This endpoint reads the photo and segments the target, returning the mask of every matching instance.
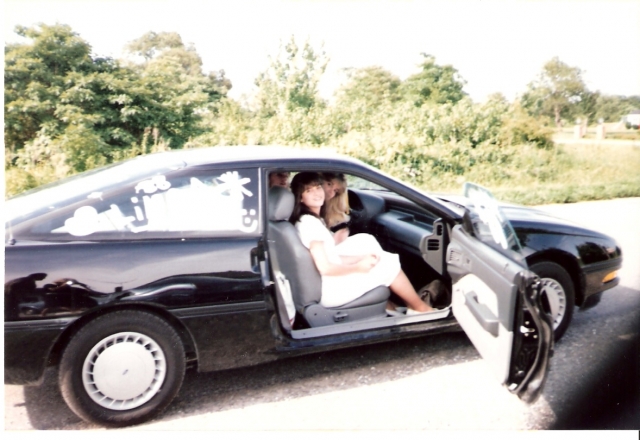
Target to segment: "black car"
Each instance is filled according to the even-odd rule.
[[[621,265],[621,251],[610,237],[537,215],[523,208],[506,208],[516,231],[486,189],[467,184],[464,201],[432,197],[358,161],[328,152],[271,147],[216,147],[144,156],[57,182],[7,201],[5,264],[5,384],[38,385],[47,366],[58,366],[61,393],[72,410],[85,420],[110,426],[122,426],[145,421],[166,407],[179,391],[186,367],[204,371],[230,369],[308,353],[463,329],[509,390],[528,402],[535,401],[542,391],[554,339],[547,285],[560,284],[566,303],[563,324],[570,318],[569,306],[618,283],[615,272]],[[374,234],[384,249],[399,254],[402,268],[416,288],[438,281],[447,293],[435,313],[409,316],[386,313],[389,289],[382,285],[343,307],[331,309],[319,305],[320,278],[307,249],[303,247],[289,219],[293,195],[284,188],[267,188],[270,172],[331,171],[348,175],[351,212],[350,232]],[[526,267],[539,271],[541,279]]]

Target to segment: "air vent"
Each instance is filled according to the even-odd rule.
[[[461,265],[462,261],[462,254],[455,250],[451,249],[450,249],[448,257],[448,263],[457,264],[457,265]]]
[[[436,233],[438,236],[442,236],[443,230],[443,225],[439,224],[436,229]]]
[[[435,251],[439,250],[440,246],[440,241],[436,239],[429,239],[427,245],[428,250],[431,251]]]

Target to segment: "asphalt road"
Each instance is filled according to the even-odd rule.
[[[594,429],[640,429],[640,198],[540,207],[546,211],[612,235],[622,247],[625,259],[621,284],[603,294],[598,304],[588,309],[576,309],[571,327],[556,347],[545,389],[541,398],[534,405],[526,405],[500,386],[464,334],[449,334],[296,358],[262,366],[209,374],[188,373],[180,394],[168,409],[154,421],[123,430],[130,431],[183,430],[196,431],[288,431],[491,430]],[[104,430],[79,420],[65,405],[55,383],[55,371],[49,371],[43,385],[36,387],[5,386],[5,430]]]

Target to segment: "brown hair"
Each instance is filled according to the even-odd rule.
[[[289,220],[294,225],[298,222],[303,215],[311,215],[317,218],[323,219],[325,215],[325,208],[326,204],[323,204],[319,216],[314,213],[301,201],[302,193],[311,186],[317,185],[321,185],[324,179],[321,174],[314,172],[302,172],[295,175],[291,182],[290,187],[295,199],[295,203],[292,214]]]

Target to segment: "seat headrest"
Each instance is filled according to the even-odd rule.
[[[275,186],[269,189],[268,200],[268,221],[288,221],[293,211],[295,201],[293,193],[289,190],[283,187]]]

